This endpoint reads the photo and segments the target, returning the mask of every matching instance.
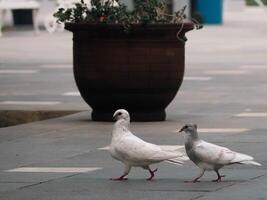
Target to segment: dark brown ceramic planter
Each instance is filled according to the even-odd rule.
[[[177,39],[177,33],[181,27],[174,25],[151,25],[143,26],[139,25],[133,26],[129,33],[125,33],[122,26],[118,25],[112,25],[104,26],[85,24],[75,24],[67,23],[65,28],[73,33],[74,76],[79,90],[84,100],[90,105],[93,110],[92,115],[92,120],[101,121],[111,121],[115,110],[121,108],[128,110],[133,121],[163,121],[166,117],[165,109],[175,96],[182,82],[184,73],[184,42]],[[193,24],[185,23],[179,37],[183,38],[186,32],[193,29]]]

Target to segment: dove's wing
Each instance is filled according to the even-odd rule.
[[[236,156],[236,152],[234,152],[227,148],[200,140],[194,146],[189,154],[193,153],[193,157],[200,162],[203,162],[214,165],[226,165],[231,163],[234,159]]]
[[[261,164],[257,162],[255,162],[253,157],[248,155],[236,152],[233,151],[227,148],[200,140],[193,148],[194,154],[199,162],[204,162],[213,165],[228,165],[236,163],[243,164],[254,165],[261,166]]]
[[[114,148],[115,152],[125,161],[131,162],[136,164],[145,165],[158,162],[165,160],[174,158],[178,157],[177,153],[173,152],[164,151],[158,146],[154,144],[146,142],[139,138],[131,134],[127,135],[125,135],[120,141]]]

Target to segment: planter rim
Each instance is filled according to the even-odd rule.
[[[183,32],[186,32],[194,29],[194,24],[191,22],[184,22],[186,23],[172,24],[145,24],[147,25],[139,24],[135,24],[131,25],[131,29],[129,29],[133,31],[138,30],[146,30],[155,31],[164,29],[167,30],[176,30],[178,31],[183,25]],[[76,31],[80,31],[97,30],[101,29],[108,30],[116,30],[120,31],[124,29],[124,28],[122,24],[107,24],[103,25],[99,24],[79,23],[65,23],[65,29],[71,31],[71,32]]]

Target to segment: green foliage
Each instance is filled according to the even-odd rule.
[[[252,6],[254,6],[259,5],[253,0],[246,0],[246,4]],[[262,1],[267,7],[267,0],[262,0]]]
[[[126,6],[119,1],[121,0],[91,0],[91,8],[82,0],[81,2],[75,4],[73,8],[60,8],[54,15],[58,20],[58,22],[64,23],[68,22],[75,23],[83,23],[106,24],[123,24],[126,30],[133,24],[152,24],[159,23],[163,24],[172,23],[182,23],[185,18],[184,12],[186,7],[178,11],[173,15],[166,12],[166,3],[162,0],[135,0],[135,9],[132,11],[128,10]],[[196,21],[196,28],[201,28]]]
[[[104,1],[96,0],[91,0],[91,9],[89,9],[87,4],[82,0],[81,1],[81,3],[76,3],[74,7],[65,9],[63,8],[59,8],[58,10],[54,15],[58,20],[58,22],[62,22],[63,23],[67,22],[78,23],[83,23],[87,22],[92,23],[120,23],[124,24],[129,18],[129,13],[127,10],[126,6],[122,4],[116,0],[111,0],[103,2]]]
[[[158,15],[161,15],[158,13],[159,9],[163,9],[163,5],[160,1],[154,0],[135,0],[135,10],[133,11],[133,15],[135,20],[137,23],[140,22],[144,24],[151,23],[155,23],[158,19]]]

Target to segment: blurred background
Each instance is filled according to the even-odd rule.
[[[53,14],[58,7],[73,5],[74,0],[0,0],[0,108],[0,127],[20,123],[44,119],[90,109],[81,98],[74,81],[72,69],[72,34],[64,30],[63,25],[57,24]],[[266,48],[267,0],[171,0],[167,0],[169,12],[173,12],[187,6],[186,14],[189,18],[193,18],[204,24],[204,29],[197,31],[192,31],[187,34],[188,40],[186,50],[186,74],[181,93],[190,81],[208,81],[213,77],[200,77],[206,73],[204,69],[209,70],[219,67],[223,69],[236,69],[240,67],[255,66],[259,69],[266,69]],[[179,103],[180,113],[183,109],[183,99],[180,95]],[[239,76],[245,74],[240,70],[231,73]],[[131,9],[133,1],[123,0]],[[175,100],[170,106],[170,108],[178,107]],[[259,72],[258,76],[264,75]],[[209,99],[210,104],[213,99]]]
[[[32,10],[36,8],[38,10],[36,16],[35,16],[39,26],[41,29],[48,28],[49,20],[51,24],[52,13],[59,7],[68,6],[80,0],[0,0],[0,4],[1,20],[2,28],[8,30],[13,27],[24,26],[33,24],[33,16]],[[219,24],[223,23],[224,14],[227,15],[227,11],[238,12],[246,12],[248,8],[252,8],[259,7],[263,8],[267,4],[267,0],[166,0],[168,6],[169,12],[173,12],[178,10],[182,8],[186,5],[187,7],[186,12],[187,16],[196,19],[202,23],[207,24]],[[131,0],[121,0],[130,8],[132,8],[134,4]]]

